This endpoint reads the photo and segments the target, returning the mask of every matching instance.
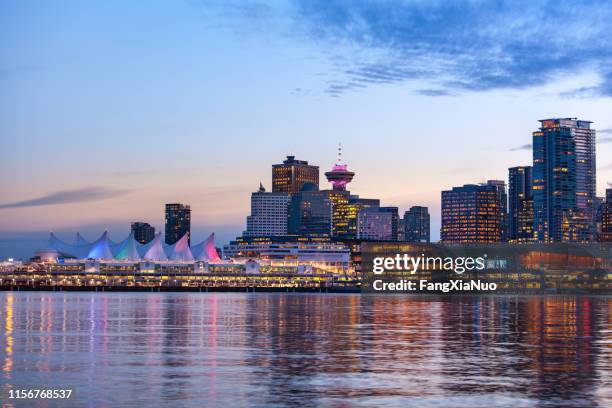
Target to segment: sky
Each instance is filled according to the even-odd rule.
[[[413,205],[428,205],[432,218],[432,238],[439,238],[441,191],[459,185],[507,178],[507,167],[531,164],[531,134],[543,118],[574,117],[592,121],[597,131],[597,190],[601,196],[612,177],[612,3],[592,1],[394,1],[358,2],[327,0],[253,2],[221,1],[36,1],[0,2],[0,257],[28,257],[45,242],[49,230],[70,241],[79,230],[91,241],[107,229],[116,241],[129,234],[129,222],[139,220],[162,229],[164,202],[191,203],[193,238],[196,242],[215,230],[220,245],[242,233],[249,210],[251,193],[262,183],[270,189],[272,165],[290,154],[329,170],[335,161],[337,143],[342,142],[345,162],[357,174],[349,187],[352,192],[406,210]]]

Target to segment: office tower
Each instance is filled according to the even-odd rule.
[[[536,240],[542,242],[581,242],[593,240],[594,235],[593,227],[596,171],[595,166],[595,130],[590,128],[591,122],[570,118],[541,120],[541,128],[533,133],[533,188],[534,210],[534,228]]]
[[[397,241],[401,241],[399,242],[405,241],[405,218],[399,218],[398,225],[398,230]]]
[[[415,242],[426,243],[430,242],[430,216],[427,207],[418,206],[414,206],[404,213],[404,240],[408,242]]]
[[[288,231],[288,210],[290,199],[290,194],[279,192],[267,192],[261,183],[259,190],[251,194],[251,213],[247,218],[247,227],[243,234],[245,236],[272,236],[287,235]]]
[[[488,185],[492,185],[496,187],[498,191],[500,203],[502,218],[500,226],[501,226],[501,241],[507,241],[508,219],[508,198],[506,189],[506,185],[505,181],[501,180],[489,180],[485,183]]]
[[[309,165],[307,161],[296,160],[294,156],[287,156],[287,159],[281,164],[276,164],[272,166],[272,192],[299,193],[305,183],[311,183],[315,185],[318,191],[319,185],[319,170],[318,166]]]
[[[606,189],[606,197],[604,202],[601,207],[601,220],[600,231],[598,236],[598,240],[602,242],[612,242],[612,188]]]
[[[392,230],[392,236],[388,239],[396,241],[398,239],[399,217],[399,212],[398,207],[379,207],[379,211],[391,214]]]
[[[360,210],[364,208],[375,207],[380,207],[380,200],[376,199],[365,199],[355,195],[351,195],[344,201],[338,203],[333,209],[333,226],[332,235],[338,238],[347,239],[356,239],[357,237],[358,215]]]
[[[338,191],[346,191],[347,184],[351,182],[355,174],[354,172],[348,170],[348,165],[342,162],[342,149],[340,144],[338,150],[338,158],[336,163],[333,167],[331,171],[326,172],[325,175],[328,180],[333,186],[333,190]]]
[[[601,230],[602,225],[603,213],[606,201],[606,197],[595,197],[593,207],[594,211],[593,222],[593,229],[597,237]]]
[[[134,239],[138,242],[142,244],[146,244],[152,241],[155,237],[155,228],[148,223],[144,222],[132,222],[131,225],[131,230],[134,235]]]
[[[362,240],[378,240],[393,241],[397,240],[397,231],[393,232],[394,214],[392,211],[386,211],[378,207],[367,207],[359,210],[357,220],[357,239]]]
[[[509,168],[509,205],[508,240],[515,242],[527,242],[534,240],[533,221],[533,211],[532,166],[518,166]]]
[[[190,206],[178,203],[165,204],[165,240],[166,244],[171,245],[175,243],[186,234],[190,234],[191,220],[191,211]],[[190,237],[189,235],[188,243],[190,243]]]
[[[316,185],[312,183],[307,183],[302,186],[302,191],[291,195],[289,208],[288,227],[289,234],[309,236],[327,236],[331,235],[332,229],[332,203],[326,191],[318,191]]]
[[[494,185],[474,185],[469,184],[461,187],[453,187],[452,190],[442,191],[442,209],[441,241],[445,243],[487,243],[500,242],[502,237],[501,223],[503,219],[498,187]]]

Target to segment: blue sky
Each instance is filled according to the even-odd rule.
[[[291,153],[327,169],[334,163],[336,143],[343,142],[346,162],[357,174],[350,188],[355,193],[406,209],[413,205],[429,205],[432,216],[432,237],[438,237],[440,191],[460,184],[507,178],[507,167],[531,163],[530,141],[540,118],[569,116],[592,120],[598,131],[598,194],[603,194],[607,182],[612,180],[612,3],[590,1],[512,2],[456,1],[385,1],[207,2],[193,0],[170,2],[85,1],[3,2],[0,6],[0,212],[0,256],[27,256],[51,228],[67,239],[80,229],[91,239],[107,227],[116,240],[127,234],[130,220],[145,220],[161,228],[165,201],[183,201],[192,204],[195,240],[216,230],[223,243],[242,231],[251,193],[261,181],[270,186],[270,166]]]

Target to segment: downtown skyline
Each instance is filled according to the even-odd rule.
[[[341,36],[341,10],[343,6],[329,4],[330,16],[323,17],[304,3],[255,7],[200,3],[136,6],[67,4],[54,11],[22,2],[3,5],[0,78],[7,91],[0,96],[0,132],[3,142],[0,164],[0,241],[12,237],[44,240],[51,229],[70,238],[78,229],[94,237],[105,227],[114,235],[125,236],[131,221],[142,220],[162,229],[164,203],[185,202],[193,207],[192,225],[196,241],[215,230],[221,244],[240,234],[249,211],[249,196],[261,182],[270,190],[269,164],[291,154],[328,170],[333,166],[337,141],[343,142],[346,162],[356,174],[350,190],[362,196],[381,198],[381,204],[398,206],[401,214],[415,204],[430,208],[432,240],[439,239],[441,191],[454,186],[506,178],[509,167],[531,164],[531,136],[539,119],[549,117],[579,117],[593,121],[598,133],[597,196],[603,196],[608,181],[612,181],[612,119],[607,64],[611,59],[607,32],[611,7],[587,1],[579,11],[593,17],[587,31],[579,21],[568,25],[561,38],[583,51],[584,64],[579,64],[553,39],[543,41],[559,58],[548,65],[534,56],[544,52],[532,42],[541,33],[525,30],[520,42],[511,38],[517,28],[544,29],[528,25],[544,11],[536,5],[526,6],[534,13],[507,30],[473,20],[484,45],[494,39],[505,56],[525,63],[497,76],[498,82],[485,81],[485,72],[473,72],[483,87],[432,83],[432,73],[414,73],[391,57],[409,55],[408,42],[421,34],[422,64],[443,50],[428,42],[427,32],[404,30],[409,24],[385,28],[375,22],[388,17],[383,11],[356,5],[353,12],[369,22],[367,34],[358,25]],[[491,46],[481,52],[458,50],[451,34],[461,29],[446,10],[417,3],[396,6],[407,22],[418,23],[420,12],[428,11],[436,21],[448,23],[440,38],[456,55],[454,70],[442,73],[465,85],[470,56],[484,68],[495,52]],[[514,14],[513,10],[473,5],[466,10],[468,20],[481,12],[497,23]],[[546,24],[552,24],[574,9],[562,2]],[[322,28],[319,34],[308,29],[314,22]],[[0,247],[0,258],[11,255]]]

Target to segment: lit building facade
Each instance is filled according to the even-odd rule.
[[[247,218],[247,227],[243,234],[245,236],[274,236],[287,235],[288,231],[288,214],[290,199],[290,194],[279,192],[266,192],[264,187],[261,184],[259,190],[251,194],[251,213]]]
[[[506,189],[506,184],[504,180],[488,180],[485,184],[495,186],[497,189],[500,202],[501,214],[501,241],[507,241],[508,237],[508,197]]]
[[[357,221],[357,240],[394,241],[397,239],[397,231],[394,235],[393,226],[393,213],[389,211],[382,211],[382,208],[374,207],[367,207],[369,208],[364,208],[359,211]]]
[[[404,226],[404,241],[409,242],[427,243],[430,242],[430,215],[427,207],[419,206],[414,206],[404,213],[404,218],[403,222]]]
[[[470,184],[459,187],[455,187],[451,190],[442,191],[441,210],[442,214],[441,241],[445,243],[493,243],[502,241],[502,211],[500,203],[498,188],[493,185],[476,185]]]
[[[376,199],[367,199],[351,195],[344,201],[339,202],[333,209],[333,228],[332,235],[335,237],[345,239],[356,239],[357,235],[358,213],[365,208],[376,207],[376,208],[380,207],[380,200]]]
[[[534,240],[533,219],[533,201],[532,166],[518,166],[509,168],[509,206],[508,239],[513,242],[527,242]]]
[[[390,240],[396,241],[398,239],[399,219],[399,211],[398,207],[386,206],[384,207],[379,207],[379,211],[382,212],[391,214],[391,218],[392,234]]]
[[[177,203],[165,204],[165,240],[166,244],[171,245],[175,244],[178,241],[186,234],[188,234],[188,243],[190,243],[191,209],[189,205]]]
[[[304,184],[311,183],[315,185],[318,190],[319,186],[319,166],[309,165],[307,161],[300,160],[296,160],[294,156],[287,156],[287,159],[281,164],[276,164],[272,166],[272,192],[297,193],[301,191]]]
[[[606,198],[601,208],[601,222],[600,231],[598,236],[598,240],[602,242],[612,242],[612,189],[606,189]]]
[[[144,222],[132,222],[131,225],[131,230],[134,236],[134,239],[141,244],[146,244],[152,241],[155,237],[155,228],[148,223]]]
[[[595,149],[595,130],[590,128],[591,122],[570,118],[541,120],[541,128],[533,134],[533,170],[534,228],[536,240],[540,242],[579,242],[592,241],[594,237],[594,211],[596,174]]]

